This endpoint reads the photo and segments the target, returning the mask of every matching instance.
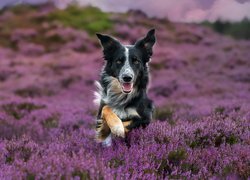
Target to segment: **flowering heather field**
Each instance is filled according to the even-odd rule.
[[[190,24],[172,23],[166,20],[147,18],[143,13],[136,11],[131,11],[125,14],[105,14],[94,8],[80,9],[72,6],[63,11],[57,10],[47,4],[39,7],[22,6],[0,11],[0,169],[0,179],[224,179],[250,179],[250,41],[243,40],[239,41],[220,35],[205,27]],[[150,63],[151,79],[149,95],[155,102],[156,108],[154,121],[145,129],[138,129],[131,132],[126,139],[115,138],[112,147],[104,148],[94,140],[95,115],[97,108],[93,104],[94,81],[98,79],[103,62],[100,46],[94,34],[96,31],[111,34],[119,38],[123,43],[133,43],[139,37],[143,36],[150,27],[155,27],[158,41],[154,49],[154,55]]]

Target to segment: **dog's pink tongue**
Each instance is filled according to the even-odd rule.
[[[128,92],[132,91],[133,85],[132,83],[123,83],[123,90],[127,92]]]

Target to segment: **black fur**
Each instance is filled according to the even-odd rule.
[[[102,44],[103,50],[104,58],[106,62],[101,74],[101,79],[99,82],[102,88],[101,97],[97,119],[101,119],[101,113],[103,106],[108,105],[114,109],[120,109],[121,111],[129,109],[130,110],[135,110],[139,116],[138,116],[133,113],[127,113],[127,116],[117,116],[123,121],[133,120],[132,122],[127,128],[130,130],[141,126],[146,127],[151,121],[154,108],[152,100],[149,99],[147,95],[147,89],[149,78],[148,63],[153,53],[152,48],[156,40],[154,35],[155,31],[154,28],[148,32],[146,36],[139,40],[133,45],[126,46],[122,45],[119,41],[109,36],[105,35],[97,34],[97,36]],[[134,89],[133,93],[128,94],[121,92],[121,94],[117,93],[111,94],[113,95],[108,95],[108,91],[112,82],[110,79],[115,78],[120,82],[119,78],[121,69],[124,65],[126,59],[125,54],[126,47],[129,53],[128,59],[129,59],[129,66],[133,69],[134,75],[133,85]],[[97,127],[99,126],[97,123]]]

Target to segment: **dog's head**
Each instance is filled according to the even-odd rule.
[[[155,35],[155,30],[151,29],[146,36],[140,39],[133,45],[123,45],[116,39],[107,35],[96,34],[100,41],[103,48],[104,59],[107,61],[105,71],[109,76],[116,78],[119,82],[123,93],[132,93],[133,89],[136,82],[140,81],[141,73],[147,69],[147,63],[150,59],[152,55],[152,48],[156,40]]]

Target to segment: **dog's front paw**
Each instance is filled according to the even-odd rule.
[[[101,142],[107,138],[110,134],[111,130],[110,132],[110,129],[106,123],[106,122],[101,119],[99,119],[97,120],[96,129],[96,140],[97,142]]]
[[[123,137],[124,139],[125,135],[125,130],[123,126],[124,125],[117,125],[110,127],[110,129],[112,133],[113,134],[119,137]]]
[[[103,147],[110,147],[112,144],[112,139],[111,134],[103,141],[102,142]]]

